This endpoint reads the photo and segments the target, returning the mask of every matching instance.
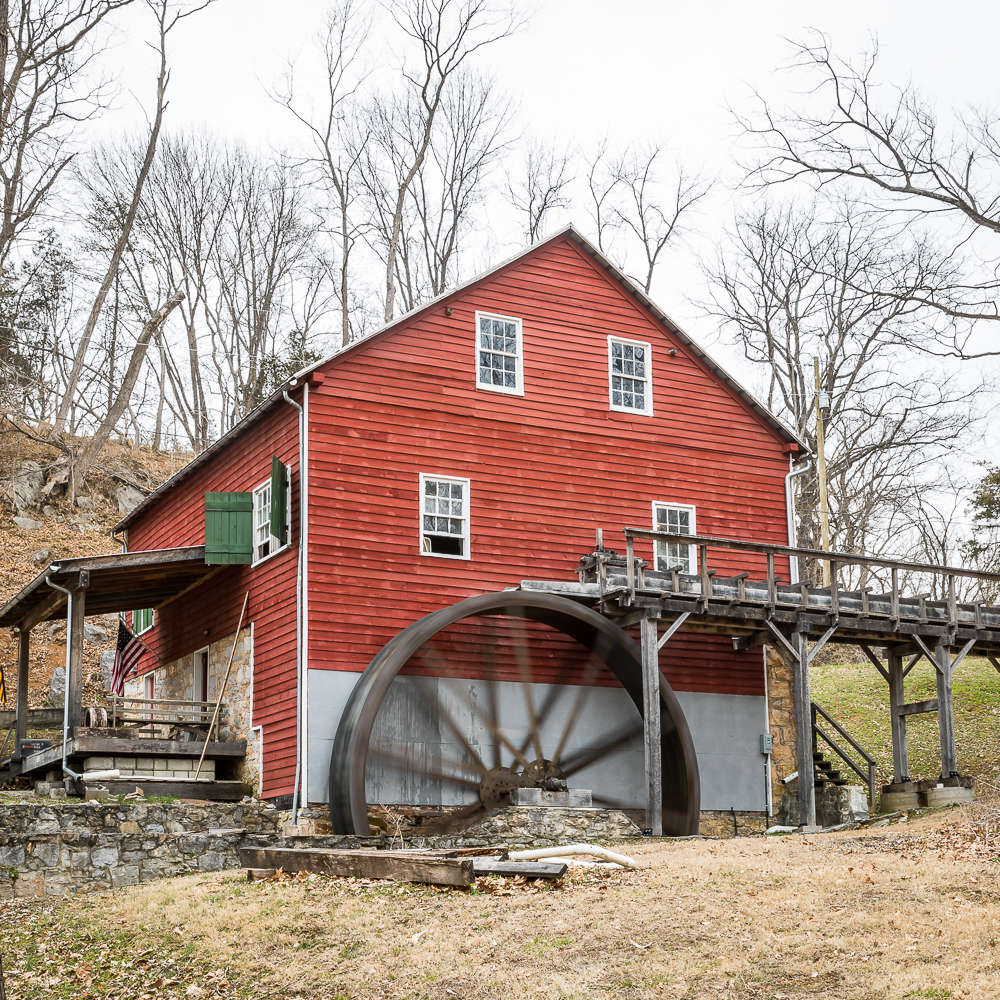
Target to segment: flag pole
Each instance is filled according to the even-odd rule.
[[[201,771],[208,745],[220,711],[222,700],[230,674],[235,655],[237,645],[239,641],[239,635],[248,605],[249,595],[249,590],[246,594],[237,629],[234,638],[234,642],[225,676],[219,692],[212,720],[208,730],[194,779],[197,781]]]

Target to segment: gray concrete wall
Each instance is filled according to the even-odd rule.
[[[460,805],[475,800],[475,791],[433,775],[448,774],[473,777],[472,758],[432,704],[441,704],[458,729],[487,766],[494,767],[494,740],[484,720],[490,717],[490,690],[483,682],[406,677],[395,682],[380,713],[373,736],[374,753],[369,759],[369,802],[387,805],[399,803]],[[764,698],[758,697],[681,692],[677,693],[692,732],[701,772],[703,809],[750,811],[766,809],[765,758],[759,752],[759,734],[764,731]],[[328,802],[328,771],[334,736],[348,698],[360,674],[312,669],[309,676],[308,761],[308,801]],[[592,788],[595,798],[625,808],[643,808],[643,760],[641,739],[638,733],[630,742],[570,778],[571,786]],[[634,705],[621,688],[589,689],[564,748],[564,760],[639,721]],[[544,755],[551,756],[573,711],[580,689],[567,686],[531,685],[536,712],[551,696],[556,699],[541,729]],[[518,747],[528,741],[530,730],[528,710],[520,684],[497,684],[496,693],[502,729]],[[505,747],[501,752],[502,763],[509,766],[513,756]],[[530,760],[537,755],[533,745],[524,753]]]

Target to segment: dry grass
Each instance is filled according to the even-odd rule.
[[[7,940],[10,1000],[48,996],[314,998],[494,998],[545,997],[797,998],[1000,997],[1000,908],[995,851],[974,841],[967,814],[954,810],[936,816],[851,834],[716,841],[645,842],[628,848],[647,867],[638,872],[576,874],[560,889],[505,884],[499,892],[434,891],[430,888],[318,878],[247,884],[238,873],[180,878],[95,898],[78,899],[18,916],[23,933]],[[38,933],[48,941],[47,957],[65,978],[54,984],[39,971]],[[66,976],[65,956],[88,966],[83,977]]]

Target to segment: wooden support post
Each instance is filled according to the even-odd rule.
[[[791,645],[794,651],[794,657],[792,665],[795,700],[796,737],[798,776],[799,822],[801,826],[811,827],[816,825],[815,792],[811,698],[808,668],[808,637],[806,631],[799,631],[797,627],[791,638]]]
[[[646,809],[645,828],[651,831],[653,836],[663,836],[662,812],[661,714],[657,633],[657,622],[655,618],[644,618],[640,624],[641,647],[643,672],[643,707],[646,791]]]
[[[935,666],[937,671],[938,715],[941,751],[941,768],[942,780],[957,775],[958,771],[955,746],[952,692],[952,670],[951,647],[942,644],[937,646],[934,651]]]
[[[908,753],[905,715],[898,712],[897,708],[905,703],[903,658],[902,654],[891,648],[888,651],[888,667],[890,698],[890,715],[893,752],[894,783],[909,781],[908,770]]]
[[[17,689],[16,702],[15,746],[15,757],[20,758],[20,741],[27,738],[28,718],[29,663],[30,645],[30,629],[18,631]]]
[[[69,672],[70,676],[66,678],[65,696],[69,701],[69,737],[71,738],[76,727],[83,725],[83,693],[84,671],[83,657],[84,649],[84,634],[86,583],[81,579],[81,584],[74,589],[72,599],[72,608],[67,641],[70,645]]]

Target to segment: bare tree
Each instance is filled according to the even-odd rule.
[[[517,176],[508,171],[506,181],[507,193],[511,204],[523,220],[523,231],[527,245],[533,245],[543,237],[551,214],[569,206],[569,187],[573,180],[572,167],[572,157],[568,149],[560,153],[554,147],[532,137],[526,144],[521,172]]]
[[[452,78],[473,54],[483,47],[508,36],[519,28],[522,21],[515,8],[500,0],[390,0],[388,8],[396,24],[420,54],[415,67],[402,67],[410,95],[402,100],[384,97],[376,100],[373,109],[373,120],[382,137],[383,147],[393,138],[394,120],[400,105],[405,109],[405,126],[409,156],[392,163],[392,184],[387,243],[385,247],[385,322],[393,319],[399,253],[408,198],[430,148],[437,118]],[[397,151],[405,148],[403,143],[394,140],[390,148]]]
[[[371,13],[360,10],[358,0],[342,0],[329,10],[324,31],[318,40],[324,66],[324,86],[319,107],[312,105],[309,110],[300,109],[295,96],[293,63],[279,86],[271,96],[290,111],[307,130],[311,141],[312,154],[308,159],[336,210],[331,225],[339,247],[338,288],[341,316],[341,343],[346,346],[352,338],[351,306],[352,300],[351,275],[355,246],[367,229],[367,220],[355,208],[359,193],[357,176],[359,163],[366,153],[369,135],[356,103],[358,88],[366,75],[360,54],[372,27]]]
[[[129,240],[142,197],[144,186],[153,162],[164,114],[167,108],[166,93],[169,80],[166,44],[168,35],[185,18],[207,7],[214,0],[204,0],[196,5],[176,3],[171,0],[146,0],[147,5],[157,19],[159,65],[155,109],[144,154],[136,175],[127,207],[122,218],[120,231],[103,278],[95,296],[88,320],[78,345],[63,397],[56,415],[53,430],[54,439],[58,440],[64,431],[67,417],[78,388],[92,338],[109,292],[117,274]]]
[[[589,163],[588,180],[592,214],[596,226],[599,249],[610,255],[617,253],[621,265],[645,292],[650,293],[657,266],[666,247],[686,232],[686,222],[691,210],[709,193],[711,183],[679,162],[675,166],[669,179],[663,177],[662,166],[666,154],[662,145],[654,143],[646,145],[631,145],[619,153],[610,153],[605,143],[601,145]],[[641,267],[633,266],[638,258]]]
[[[106,79],[98,73],[96,64],[106,41],[104,30],[111,16],[134,0],[15,0],[4,4],[5,19],[2,92],[0,96],[0,187],[3,196],[0,211],[0,268],[6,265],[20,237],[44,214],[62,176],[78,151],[82,125],[104,109],[111,92]]]
[[[964,264],[961,272],[919,290],[919,302],[950,317],[963,320],[1000,320],[1000,285],[994,273],[983,273],[977,254],[968,252],[969,236],[1000,234],[1000,115],[986,106],[954,115],[951,125],[942,126],[931,102],[911,83],[900,86],[881,84],[877,77],[877,44],[855,64],[836,58],[825,35],[816,33],[812,40],[796,45],[790,68],[810,79],[808,94],[801,109],[780,114],[759,95],[756,112],[739,118],[746,132],[762,149],[763,157],[751,171],[765,185],[785,184],[801,179],[821,189],[837,187],[863,196],[886,217],[896,219],[900,230],[919,222],[934,227],[939,236],[948,231],[941,226],[946,219],[951,225],[953,256]],[[953,356],[985,356],[1000,351],[969,352],[969,327],[950,324],[935,346]]]
[[[707,270],[715,289],[710,309],[749,361],[761,366],[761,400],[815,449],[813,358],[820,359],[821,387],[830,402],[825,414],[828,483],[834,548],[853,552],[876,550],[885,544],[885,528],[892,516],[910,508],[913,491],[931,486],[941,471],[940,457],[968,439],[974,424],[973,405],[981,386],[924,358],[921,372],[915,368],[914,352],[901,349],[900,341],[917,342],[933,334],[921,323],[922,307],[909,294],[949,268],[948,256],[921,243],[901,244],[849,200],[824,219],[809,209],[764,205],[738,217],[729,246]],[[817,479],[810,473],[799,497],[801,544],[819,548]]]

